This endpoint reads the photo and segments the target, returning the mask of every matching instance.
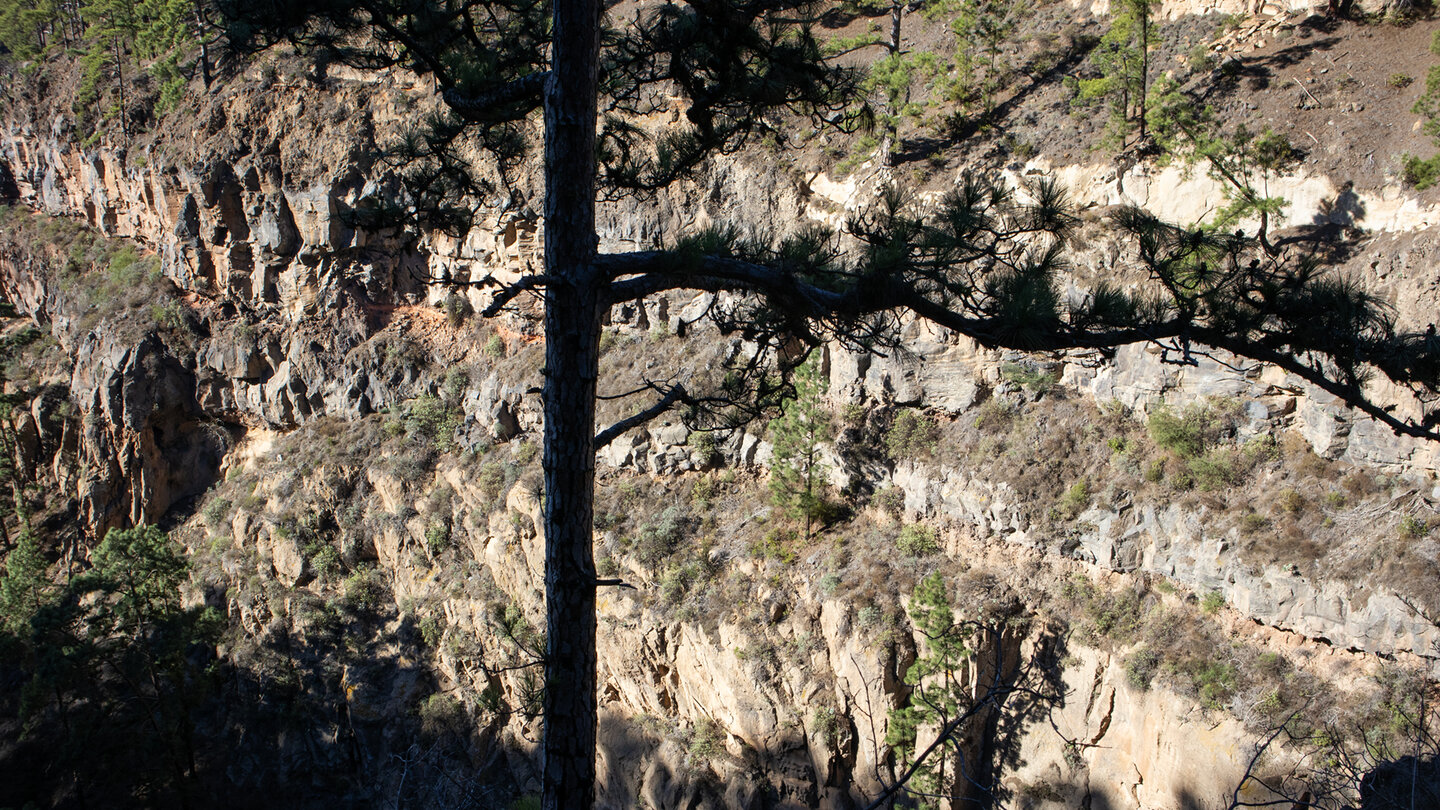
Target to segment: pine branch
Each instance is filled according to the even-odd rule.
[[[484,317],[494,317],[515,298],[522,293],[553,283],[554,279],[550,276],[537,274],[525,276],[516,281],[501,288],[491,302],[480,314]],[[471,282],[471,286],[487,286],[494,283],[493,276],[488,276],[476,282]]]
[[[480,124],[514,120],[522,110],[533,110],[539,106],[545,85],[550,75],[549,71],[536,72],[480,92],[467,94],[454,87],[449,87],[442,91],[442,98],[447,106],[468,122]]]
[[[598,451],[629,430],[647,423],[670,409],[678,402],[683,401],[688,397],[684,386],[678,384],[665,390],[662,396],[649,407],[615,423],[596,434],[594,441],[594,449]]]

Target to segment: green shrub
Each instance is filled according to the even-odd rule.
[[[1241,522],[1241,530],[1247,534],[1253,534],[1263,529],[1269,525],[1270,521],[1266,516],[1256,512],[1249,512],[1242,517]]]
[[[841,727],[835,710],[828,706],[820,706],[813,710],[811,720],[811,727],[826,744],[833,748],[838,741]]]
[[[1226,606],[1226,601],[1222,592],[1218,590],[1211,590],[1202,597],[1200,605],[1202,610],[1207,614],[1214,614]]]
[[[772,559],[777,560],[786,565],[793,565],[798,559],[798,553],[793,547],[798,535],[795,531],[777,528],[769,531],[758,541],[751,544],[749,549],[751,556],[760,559]]]
[[[422,642],[426,648],[433,650],[438,649],[445,632],[445,624],[438,615],[430,614],[423,617],[418,623],[418,628]]]
[[[492,504],[496,502],[512,482],[503,463],[488,460],[481,465],[476,477],[476,481],[487,504]]]
[[[432,738],[451,731],[459,732],[463,730],[467,723],[466,713],[463,704],[453,696],[436,693],[429,696],[422,702],[417,711],[421,724],[422,732]]]
[[[1080,514],[1089,504],[1091,497],[1088,479],[1082,479],[1071,486],[1060,499],[1056,508],[1057,516],[1067,520],[1072,520]]]
[[[937,534],[933,528],[920,524],[909,524],[903,527],[897,540],[897,546],[900,551],[908,556],[919,557],[935,553],[940,550]]]
[[[206,524],[212,528],[220,526],[230,514],[234,503],[228,498],[219,497],[210,499],[202,511],[202,516]]]
[[[1058,381],[1058,375],[1052,372],[1045,371],[1030,363],[1003,363],[1000,368],[1000,374],[1002,379],[1012,384],[1020,386],[1030,391],[1040,394],[1048,392]]]
[[[1192,46],[1187,55],[1189,68],[1192,73],[1207,73],[1214,69],[1216,63],[1213,55],[1207,44],[1202,42]]]
[[[1147,425],[1148,432],[1156,445],[1184,458],[1194,458],[1204,450],[1205,442],[1199,420],[1175,414],[1168,406],[1160,406],[1150,415]]]
[[[1138,633],[1142,623],[1142,607],[1139,597],[1127,590],[1111,593],[1095,593],[1086,606],[1086,612],[1098,635],[1120,641],[1132,638]]]
[[[1127,657],[1125,665],[1127,682],[1134,688],[1144,691],[1148,690],[1159,667],[1161,660],[1158,654],[1147,647],[1142,646],[1133,652]]]
[[[905,499],[905,492],[897,486],[889,485],[874,494],[872,501],[875,506],[890,515],[897,516],[903,514]]]
[[[708,718],[701,718],[690,731],[687,747],[687,758],[692,766],[708,767],[710,763],[724,753],[724,736],[716,723]]]
[[[1083,574],[1075,573],[1061,585],[1061,594],[1065,598],[1083,605],[1095,596],[1095,587]]]
[[[652,521],[641,526],[634,539],[636,556],[647,567],[654,567],[674,552],[688,529],[689,518],[680,507],[671,505]]]
[[[1233,484],[1241,477],[1240,453],[1230,448],[1215,447],[1219,442],[1233,433],[1235,412],[1224,403],[1192,404],[1180,414],[1162,404],[1151,415],[1147,424],[1148,433],[1155,444],[1185,462],[1184,469],[1173,474],[1170,484],[1178,490],[1196,486],[1206,490],[1217,490]],[[1145,473],[1146,479],[1158,483],[1163,474],[1163,462],[1158,462]]]
[[[856,614],[856,625],[863,629],[869,629],[879,626],[883,620],[883,613],[879,607],[875,605],[866,605],[858,610]]]
[[[460,403],[471,382],[468,370],[461,366],[454,366],[446,374],[442,388],[441,396],[444,402],[453,406]]]
[[[451,546],[451,529],[448,524],[441,522],[433,522],[426,529],[426,544],[432,554],[441,554]]]
[[[1281,454],[1279,443],[1273,435],[1267,434],[1247,441],[1242,447],[1240,453],[1244,461],[1252,465],[1280,460]]]
[[[522,466],[527,466],[536,459],[539,454],[540,448],[536,443],[526,441],[519,444],[514,451],[514,456],[517,462]]]
[[[161,303],[151,305],[149,310],[151,318],[157,325],[163,328],[177,331],[185,329],[186,325],[183,308],[178,301],[172,299]]]
[[[1440,152],[1428,159],[1422,159],[1416,156],[1407,154],[1402,157],[1402,176],[1404,182],[1418,190],[1425,190],[1435,185],[1440,179]]]
[[[692,504],[701,509],[707,509],[717,492],[717,484],[711,475],[707,474],[701,476],[695,480],[690,489],[690,497]]]
[[[111,257],[107,271],[108,282],[116,288],[126,289],[138,287],[146,277],[146,264],[132,246],[127,244],[123,246]]]
[[[1233,694],[1237,685],[1237,669],[1233,663],[1210,661],[1192,674],[1192,683],[1202,703],[1211,711],[1221,709]]]
[[[989,432],[1002,430],[1008,427],[1014,419],[1014,412],[1008,404],[992,396],[981,404],[973,421],[974,427],[980,430]]]
[[[1293,489],[1285,489],[1279,495],[1277,499],[1277,505],[1285,512],[1291,514],[1297,514],[1304,510],[1306,503],[1305,498]]]
[[[492,334],[481,349],[490,358],[497,360],[504,358],[507,352],[505,343],[499,334]]]
[[[687,443],[692,449],[698,462],[704,467],[714,466],[722,460],[714,432],[710,431],[691,431],[687,437]]]
[[[931,456],[938,447],[938,427],[930,418],[912,409],[905,409],[896,414],[894,421],[886,435],[886,447],[891,459],[898,460]]]
[[[1407,515],[1401,520],[1398,530],[1400,538],[1406,540],[1412,540],[1421,538],[1429,534],[1430,530],[1430,526],[1424,521],[1414,516]]]
[[[535,528],[533,521],[528,515],[516,510],[509,510],[507,513],[511,525],[518,534],[526,535],[534,532]]]
[[[304,555],[309,561],[317,577],[322,581],[329,582],[342,570],[342,560],[339,550],[332,544],[325,542],[317,542],[307,546],[304,550]]]
[[[1205,491],[1214,491],[1228,487],[1235,483],[1240,477],[1237,461],[1233,452],[1219,447],[1201,456],[1189,459],[1187,465],[1189,476],[1196,486]]]
[[[461,423],[461,414],[449,406],[439,397],[427,394],[412,400],[407,406],[403,424],[406,433],[412,437],[428,442],[439,452],[449,452],[454,446],[454,433]]]
[[[351,610],[358,613],[375,613],[383,603],[386,590],[381,574],[372,567],[365,567],[354,572],[344,581],[344,597],[346,606]]]
[[[1283,678],[1290,669],[1289,661],[1281,654],[1273,651],[1267,651],[1257,656],[1254,665],[1256,672],[1268,678],[1276,679]]]
[[[1389,75],[1386,83],[1390,88],[1399,90],[1409,86],[1414,81],[1413,77],[1403,73],[1396,72]]]
[[[473,308],[469,300],[464,296],[452,292],[444,300],[442,306],[449,324],[453,327],[460,327],[473,312]]]
[[[387,439],[399,437],[405,433],[405,424],[399,419],[387,417],[382,424],[382,433]]]
[[[851,155],[834,166],[833,170],[837,177],[842,177],[848,174],[872,156],[879,143],[875,136],[867,134],[858,139]]]
[[[695,586],[707,579],[711,572],[705,561],[697,558],[688,561],[682,565],[669,568],[660,579],[659,588],[662,601],[668,605],[678,604]]]

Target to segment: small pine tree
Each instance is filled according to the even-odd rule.
[[[107,610],[96,612],[102,624],[113,622],[116,629],[138,638],[142,627],[161,621],[171,621],[182,609],[180,589],[188,575],[188,564],[178,543],[157,527],[141,526],[125,530],[111,530],[92,554],[93,569],[87,573],[81,587],[90,587],[115,596]]]
[[[6,558],[4,574],[0,581],[0,632],[7,632],[18,636],[27,633],[30,620],[46,601],[47,595],[52,588],[46,573],[47,566],[41,552],[38,539],[30,532],[24,532],[19,537],[16,545]]]
[[[952,99],[966,105],[978,100],[981,114],[988,115],[994,111],[997,93],[1003,88],[1009,65],[1002,59],[1005,44],[1010,40],[1019,21],[1030,7],[1024,0],[946,0],[927,9],[935,14],[944,13],[951,15],[951,28],[957,38],[955,62],[955,79],[950,92]]]
[[[885,37],[876,29],[851,39],[837,39],[828,46],[839,53],[879,46],[885,53],[871,65],[860,89],[880,103],[877,110],[873,110],[875,127],[881,132],[875,153],[877,161],[884,166],[893,166],[893,154],[899,147],[899,124],[905,116],[919,116],[924,105],[911,102],[912,86],[917,79],[929,80],[949,69],[940,57],[931,52],[904,49],[902,37],[902,22],[906,9],[922,8],[929,15],[949,6],[951,0],[921,0],[915,3],[907,3],[902,0],[852,0],[845,7],[859,14],[889,11],[890,24]]]
[[[1149,51],[1153,41],[1151,18],[1156,0],[1121,0],[1110,27],[1097,46],[1093,59],[1102,77],[1079,81],[1080,99],[1108,99],[1112,113],[1105,141],[1113,147],[1122,148],[1128,143],[1132,130],[1138,130],[1138,140],[1143,141],[1148,137],[1146,115],[1148,104]]]
[[[1218,231],[1230,230],[1244,220],[1258,222],[1257,239],[1267,255],[1276,256],[1277,250],[1268,237],[1271,220],[1282,215],[1288,203],[1285,198],[1270,195],[1270,181],[1296,166],[1304,155],[1284,135],[1267,128],[1257,135],[1241,124],[1228,133],[1221,131],[1211,109],[1196,104],[1195,100],[1177,89],[1172,82],[1163,80],[1152,87],[1151,107],[1147,115],[1151,134],[1161,150],[1189,161],[1206,163],[1210,177],[1223,184],[1227,203],[1212,219],[1207,228]]]
[[[972,702],[968,687],[967,665],[971,657],[968,641],[971,633],[970,627],[956,622],[950,596],[940,572],[933,572],[919,583],[912,596],[910,610],[916,628],[925,638],[924,651],[906,673],[905,683],[912,688],[909,704],[891,711],[886,739],[902,769],[907,769],[916,762],[918,733],[921,728],[942,729],[968,709]],[[920,763],[908,786],[913,795],[929,797],[949,795],[956,777],[949,756],[930,756]],[[922,801],[918,807],[933,808],[939,805]]]
[[[100,99],[102,86],[113,74],[117,95],[115,107],[110,113],[119,118],[122,137],[128,140],[126,84],[126,70],[133,58],[134,43],[141,24],[135,4],[126,0],[89,0],[81,6],[80,13],[86,25],[84,36],[85,45],[81,61],[83,72],[81,84],[75,99],[76,112],[81,112]]]
[[[822,458],[822,445],[834,435],[833,419],[821,400],[828,386],[816,359],[812,358],[801,366],[795,376],[796,399],[787,405],[784,415],[769,424],[774,446],[769,486],[772,503],[781,509],[788,518],[805,521],[805,538],[810,539],[815,521],[825,519],[830,509],[826,494],[828,470]]]
[[[52,40],[60,21],[59,10],[54,0],[34,0],[27,2],[8,0],[0,4],[0,45],[17,59],[34,59],[43,54]]]
[[[1424,118],[1423,130],[1440,146],[1440,64],[1435,64],[1428,69],[1425,81],[1425,89],[1412,107],[1412,112]],[[1403,174],[1407,183],[1419,189],[1429,188],[1440,179],[1440,153],[1425,159],[1407,153],[1402,159]],[[1436,31],[1430,47],[1431,53],[1440,56],[1440,31]]]

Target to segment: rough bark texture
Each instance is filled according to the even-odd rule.
[[[548,810],[591,807],[595,797],[596,687],[596,624],[592,526],[594,467],[594,414],[601,309],[596,264],[597,243],[594,212],[596,94],[600,12],[599,0],[561,0],[554,5],[554,60],[545,103],[546,145],[545,268],[552,281],[546,292],[545,428],[543,458],[545,472],[544,513],[547,625],[543,805]]]

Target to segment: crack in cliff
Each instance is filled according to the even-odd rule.
[[[1109,690],[1108,704],[1104,714],[1101,719],[1100,727],[1096,734],[1090,740],[1087,747],[1096,747],[1100,741],[1108,732],[1111,725],[1114,712],[1115,700],[1115,690],[1112,686]]]

